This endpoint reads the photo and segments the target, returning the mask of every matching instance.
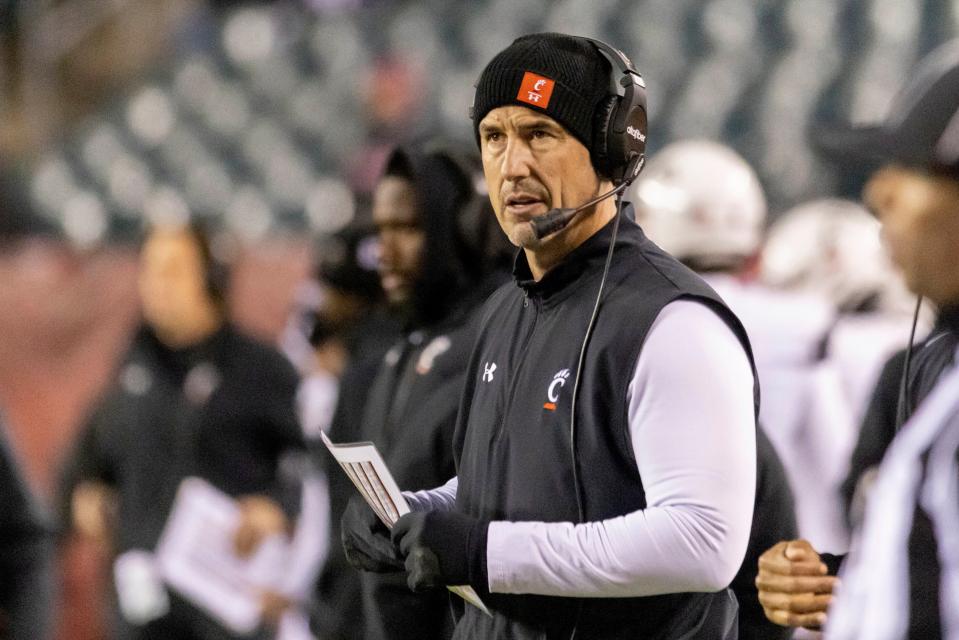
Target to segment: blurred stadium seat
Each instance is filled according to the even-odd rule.
[[[353,192],[364,191],[386,144],[428,132],[443,132],[459,140],[472,137],[466,112],[480,67],[515,36],[536,30],[561,30],[610,39],[631,55],[650,86],[651,150],[680,137],[708,137],[729,143],[755,164],[770,196],[773,215],[798,202],[851,186],[812,152],[807,137],[810,122],[849,117],[858,120],[880,117],[892,97],[890,92],[919,55],[959,31],[955,9],[917,0],[595,0],[486,0],[464,7],[443,2],[325,2],[239,4],[196,16],[192,32],[207,35],[183,39],[177,53],[34,162],[22,184],[37,212],[77,243],[88,244],[129,237],[149,207],[174,197],[190,210],[254,237],[282,228],[330,233],[353,218]]]

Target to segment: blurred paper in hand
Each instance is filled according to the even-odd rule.
[[[240,519],[240,509],[233,499],[200,478],[187,478],[180,485],[174,505],[156,550],[157,566],[165,582],[235,633],[249,634],[260,625],[262,592],[280,585],[289,562],[289,545],[278,535],[264,540],[252,557],[243,560],[234,553],[233,536]]]
[[[407,502],[374,444],[370,442],[361,442],[338,444],[332,443],[325,433],[321,433],[323,442],[368,504],[387,527],[391,528],[399,517],[410,511]],[[491,616],[490,612],[471,586],[449,586],[449,590]]]

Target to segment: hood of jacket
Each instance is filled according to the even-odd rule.
[[[485,275],[485,248],[466,223],[480,197],[473,184],[473,177],[445,151],[424,149],[423,145],[404,145],[396,148],[388,157],[385,174],[406,178],[411,181],[416,195],[419,224],[425,235],[421,269],[415,284],[412,297],[404,312],[406,324],[412,328],[426,326],[442,321]]]

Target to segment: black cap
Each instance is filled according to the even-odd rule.
[[[938,48],[923,59],[909,81],[894,99],[885,122],[877,125],[858,127],[824,127],[813,133],[814,143],[824,153],[839,160],[852,159],[866,160],[886,164],[899,164],[948,174],[959,178],[959,40],[954,40]]]
[[[478,141],[478,125],[490,111],[503,105],[518,105],[542,112],[557,121],[592,153],[594,149],[595,114],[599,106],[610,94],[610,79],[611,69],[609,61],[586,39],[558,33],[539,33],[520,37],[493,58],[479,77],[470,114]]]

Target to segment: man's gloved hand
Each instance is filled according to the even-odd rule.
[[[489,522],[477,519],[459,512],[449,511],[431,511],[427,512],[411,512],[401,517],[394,525],[391,532],[392,540],[405,558],[408,584],[413,591],[417,592],[441,586],[473,584],[485,589],[487,582],[486,551]]]
[[[381,573],[402,571],[404,566],[403,560],[398,550],[390,540],[390,532],[373,511],[359,496],[354,496],[350,500],[341,520],[341,541],[348,562],[357,569]]]

